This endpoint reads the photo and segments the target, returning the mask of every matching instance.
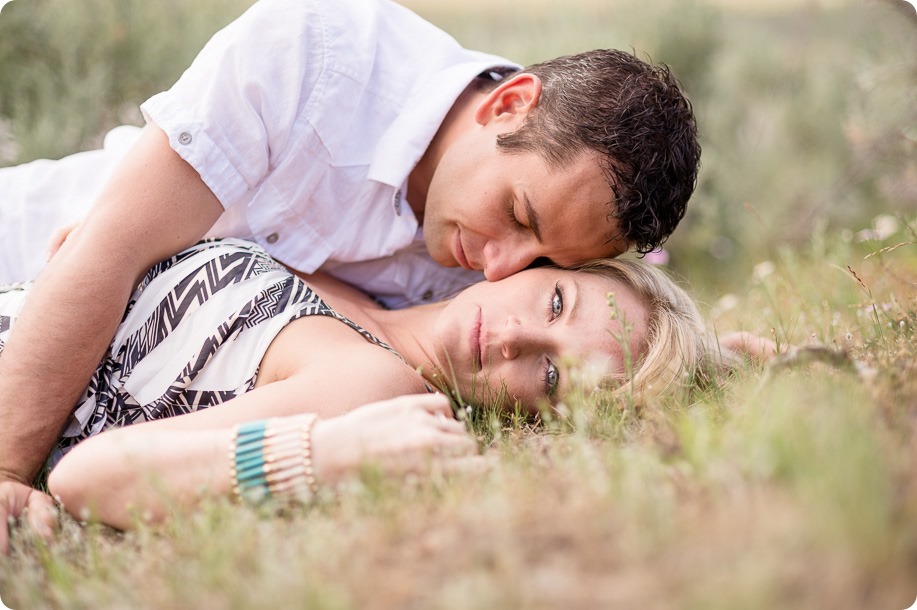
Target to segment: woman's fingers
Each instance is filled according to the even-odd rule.
[[[755,360],[765,361],[769,360],[778,354],[785,352],[793,346],[781,345],[779,350],[776,342],[769,338],[756,335],[746,331],[737,331],[725,335],[720,338],[719,342],[721,346],[732,350]]]
[[[391,414],[398,412],[420,411],[439,418],[439,420],[454,421],[458,426],[450,426],[449,430],[456,430],[463,429],[462,423],[455,419],[450,400],[443,393],[434,393],[405,395],[370,405],[380,412],[387,411]]]
[[[477,442],[468,434],[463,432],[462,434],[458,434],[446,433],[440,434],[430,446],[434,448],[434,454],[438,448],[439,453],[446,453],[453,456],[460,455],[471,455],[477,453]]]
[[[52,235],[48,242],[45,256],[46,262],[51,260],[72,232],[77,228],[78,224],[72,224],[57,229]]]
[[[389,475],[430,473],[431,468],[437,469],[441,461],[474,456],[478,454],[478,446],[475,438],[467,431],[464,423],[454,418],[449,399],[441,394],[420,394],[403,396],[358,408],[344,416],[318,422],[313,432],[313,462],[322,483],[334,485],[341,479],[357,475],[362,465],[368,463],[379,464]]]
[[[56,531],[58,524],[58,510],[54,501],[50,496],[37,490],[33,490],[28,500],[25,513],[27,516],[27,522],[32,529],[39,535],[46,540],[52,539]]]
[[[434,426],[441,431],[456,434],[462,434],[466,432],[464,423],[442,413],[432,414]]]
[[[413,400],[416,406],[421,408],[434,415],[441,414],[449,418],[453,418],[453,415],[450,401],[444,394],[437,392],[438,393],[410,395],[402,398]]]
[[[407,474],[424,475],[434,472],[444,472],[460,469],[466,459],[477,457],[477,444],[467,435],[457,435],[449,433],[436,432],[434,437],[425,442],[420,442],[408,447],[403,447],[401,450],[372,457],[366,455],[368,463],[376,463],[390,474]]]
[[[26,485],[11,480],[0,483],[0,544],[0,553],[7,553],[9,548],[9,526],[15,523],[16,519],[21,516],[26,516],[26,521],[38,534],[47,539],[53,536],[57,523],[57,513],[55,503],[51,497]]]

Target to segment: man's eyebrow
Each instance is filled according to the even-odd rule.
[[[538,215],[527,193],[523,191],[523,201],[529,227],[531,229],[539,243],[543,243],[543,241],[540,227],[540,223]]]

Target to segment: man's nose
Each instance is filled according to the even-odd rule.
[[[505,360],[513,360],[533,350],[544,349],[545,339],[538,334],[537,330],[527,325],[518,318],[510,316],[507,320],[506,324],[502,330],[500,338],[501,344],[501,352]]]
[[[538,253],[534,251],[530,244],[519,242],[509,244],[492,240],[486,244],[483,251],[484,259],[484,274],[487,280],[494,281],[503,279],[526,268],[538,257]]]

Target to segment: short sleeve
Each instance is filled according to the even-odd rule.
[[[307,109],[324,66],[324,47],[322,15],[313,2],[300,0],[261,0],[235,21],[214,36],[172,88],[149,99],[140,107],[146,118],[169,135],[171,147],[196,170],[226,209],[248,198],[275,165],[290,141],[295,125]]]

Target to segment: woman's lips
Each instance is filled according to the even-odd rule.
[[[481,334],[482,322],[481,309],[478,308],[473,318],[470,331],[470,344],[473,362],[474,366],[478,371],[482,370],[482,366],[483,358],[481,342]]]

